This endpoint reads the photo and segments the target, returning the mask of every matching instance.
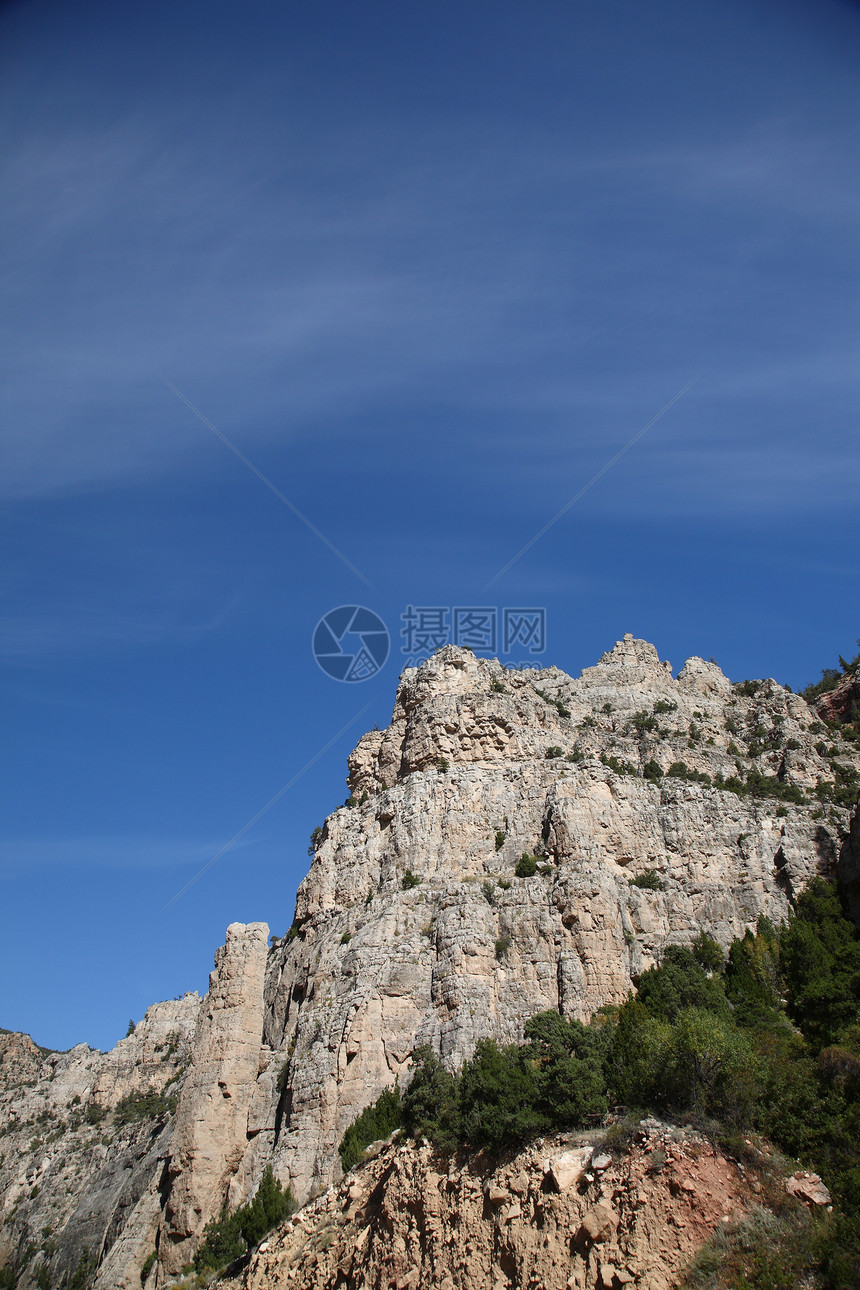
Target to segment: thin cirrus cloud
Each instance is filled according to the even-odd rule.
[[[42,868],[74,869],[85,867],[105,869],[170,869],[188,865],[198,865],[224,844],[222,839],[210,840],[130,836],[95,836],[90,837],[66,837],[7,839],[0,842],[0,867],[7,876]],[[236,848],[255,846],[254,840],[244,839]]]
[[[800,401],[839,397],[838,417],[857,390],[846,363],[827,362],[828,342],[843,349],[845,303],[828,306],[820,279],[836,271],[860,184],[839,162],[837,144],[801,136],[789,121],[763,123],[753,134],[697,150],[635,150],[605,154],[518,138],[494,147],[477,127],[400,139],[388,127],[371,146],[362,131],[362,169],[350,160],[350,141],[324,138],[273,165],[270,138],[234,150],[172,141],[168,126],[129,117],[112,127],[65,137],[26,136],[10,160],[4,240],[12,322],[5,350],[6,496],[22,497],[84,491],[182,469],[194,473],[201,448],[201,429],[166,393],[159,377],[172,379],[248,449],[266,438],[303,440],[344,417],[432,397],[440,406],[541,417],[531,442],[554,450],[566,437],[575,455],[581,407],[610,407],[625,421],[591,419],[588,431],[610,450],[636,417],[664,400],[707,359],[709,387],[718,402],[756,389],[793,390]],[[784,300],[773,249],[797,256],[795,300]],[[808,449],[800,433],[786,442],[787,486]],[[696,222],[696,246],[687,244],[690,221]]]
[[[0,627],[0,656],[11,662],[37,664],[46,656],[86,654],[96,648],[122,647],[144,649],[165,641],[179,641],[214,632],[235,613],[241,598],[234,596],[209,613],[197,613],[189,606],[165,606],[162,601],[142,606],[137,613],[84,603],[81,599],[66,605],[54,601],[50,608],[25,613],[7,612]]]

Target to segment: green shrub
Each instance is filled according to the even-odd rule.
[[[496,940],[494,950],[496,959],[500,961],[506,959],[511,945],[511,939],[508,935],[503,935]]]
[[[515,1044],[501,1049],[492,1039],[478,1040],[474,1056],[464,1066],[459,1079],[459,1107],[462,1138],[471,1146],[495,1152],[520,1145],[550,1127],[537,1106],[537,1072],[521,1048]]]
[[[816,683],[809,685],[800,692],[803,697],[809,704],[821,695],[834,689],[846,674],[856,672],[860,666],[860,653],[851,660],[839,659],[840,669],[832,668],[826,668],[822,670],[821,679]]]
[[[663,776],[663,772],[658,762],[654,759],[650,759],[643,765],[643,777],[647,780],[654,782],[658,782]]]
[[[716,971],[723,966],[725,957],[719,944],[704,931],[700,931],[691,947],[691,952],[700,966],[707,971]]]
[[[714,1012],[718,1016],[729,1018],[731,1009],[720,981],[709,978],[690,950],[679,945],[671,945],[666,948],[663,963],[659,966],[650,968],[639,978],[638,997],[651,1014],[673,1023],[684,1009],[693,1008]]]
[[[388,1138],[402,1123],[402,1100],[397,1084],[387,1089],[369,1106],[359,1116],[347,1130],[340,1143],[339,1152],[343,1169],[346,1173],[361,1160],[367,1147],[375,1141]]]
[[[599,757],[601,762],[616,773],[623,775],[637,775],[636,768],[629,762],[617,758],[613,755],[608,755],[602,752]]]
[[[461,1135],[457,1080],[443,1066],[440,1060],[429,1046],[420,1046],[412,1055],[414,1073],[402,1100],[402,1122],[407,1133],[414,1138],[428,1137],[440,1151],[452,1152],[459,1146]]]
[[[505,830],[497,829],[495,833],[494,843],[496,852],[500,850],[504,844],[507,835]]]
[[[120,1126],[140,1121],[166,1117],[175,1111],[177,1099],[150,1088],[144,1091],[128,1094],[119,1100],[114,1110],[114,1123]]]
[[[554,745],[547,748],[545,754],[545,758],[552,759],[562,757],[564,751],[562,747]]]
[[[799,1207],[791,1210],[783,1209],[778,1215],[759,1205],[734,1224],[719,1226],[705,1246],[700,1250],[681,1284],[681,1290],[793,1290],[802,1285],[812,1285],[810,1277],[815,1265],[814,1246],[814,1220]]]
[[[402,879],[402,888],[404,891],[409,890],[418,886],[421,880],[410,869],[405,872]]]
[[[643,735],[658,728],[659,723],[656,717],[644,711],[636,711],[632,718],[632,724],[639,735]],[[661,712],[669,709],[662,707],[659,710]],[[658,709],[655,707],[655,713]]]
[[[535,687],[535,692],[548,704],[555,707],[559,715],[565,718],[569,718],[571,714],[560,698],[553,698],[541,689]]]
[[[780,967],[788,992],[788,1012],[813,1047],[817,1049],[837,1041],[843,1030],[855,1020],[860,1010],[860,936],[843,909],[836,888],[817,877],[800,896],[787,926],[780,934]]]
[[[653,869],[647,869],[641,874],[637,875],[629,880],[629,885],[648,890],[657,891],[662,890],[662,883],[657,872]]]
[[[537,873],[538,858],[526,852],[521,855],[515,869],[515,875],[520,878],[528,878],[533,876]]]

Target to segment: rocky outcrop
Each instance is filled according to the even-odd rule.
[[[22,1270],[19,1285],[25,1290],[45,1274],[58,1287],[81,1266],[100,1267],[101,1284],[120,1290],[139,1290],[141,1264],[153,1248],[161,1210],[159,1185],[171,1130],[170,1115],[190,1057],[190,1042],[197,1020],[200,997],[192,994],[152,1006],[130,1035],[105,1054],[81,1044],[63,1054],[38,1048],[28,1036],[0,1033],[0,1194],[2,1202],[4,1261]]]
[[[519,1040],[528,1016],[551,1007],[578,1019],[627,996],[635,978],[674,942],[690,943],[702,928],[725,946],[764,914],[778,923],[812,875],[840,873],[860,891],[860,828],[833,781],[858,766],[858,749],[821,725],[817,711],[772,680],[733,685],[713,662],[691,658],[676,677],[651,644],[627,636],[576,680],[556,668],[517,672],[450,646],[401,678],[390,726],[365,734],[348,760],[351,798],[322,825],[311,869],[299,888],[291,931],[268,948],[265,924],[232,925],[203,1001],[160,1005],[109,1055],[83,1048],[41,1059],[19,1036],[8,1068],[20,1071],[1,1106],[15,1128],[16,1159],[0,1170],[9,1249],[23,1251],[40,1224],[55,1223],[62,1248],[49,1257],[66,1268],[84,1247],[98,1260],[97,1288],[139,1286],[141,1264],[157,1248],[147,1290],[189,1262],[208,1219],[251,1196],[267,1161],[303,1202],[324,1193],[341,1176],[336,1146],[357,1113],[408,1071],[412,1049],[427,1042],[455,1069],[470,1056],[479,1037]],[[26,1138],[44,1106],[63,1119],[73,1097],[107,1111],[129,1090],[168,1085],[180,1095],[176,1112],[113,1136],[94,1125],[77,1127],[77,1180],[65,1199],[58,1138],[46,1156]],[[181,1041],[165,1065],[153,1036],[171,1008],[182,1010]],[[105,1197],[85,1212],[74,1209],[84,1192]],[[45,1185],[53,1199],[43,1205],[28,1198]]]
[[[277,1169],[304,1198],[337,1178],[336,1145],[356,1113],[403,1073],[413,1046],[430,1042],[452,1067],[463,1063],[481,1035],[517,1040],[528,1015],[548,1007],[583,1019],[604,1003],[619,1001],[670,941],[690,942],[702,927],[724,945],[763,915],[784,920],[794,894],[817,872],[832,874],[848,855],[849,811],[818,801],[815,786],[834,777],[830,763],[817,751],[817,716],[802,699],[771,681],[734,686],[711,661],[689,659],[676,680],[651,644],[627,636],[576,681],[557,669],[515,673],[450,646],[402,678],[390,727],[364,736],[349,760],[352,802],[328,818],[310,872],[300,887],[291,938],[274,947],[266,985],[266,1042],[288,1056],[283,1122],[273,1150]],[[788,798],[737,793],[718,786],[753,774],[793,789]],[[514,876],[523,851],[540,859],[533,878]],[[636,885],[653,870],[659,891]],[[845,764],[856,763],[856,751],[844,747]]]
[[[668,1290],[719,1225],[741,1218],[756,1201],[756,1172],[743,1169],[694,1132],[644,1120],[631,1149],[612,1156],[597,1142],[559,1138],[537,1144],[490,1173],[481,1158],[437,1158],[428,1146],[394,1143],[298,1214],[265,1243],[243,1276],[230,1284],[237,1290],[336,1290],[414,1290],[431,1286],[441,1290],[541,1286],[583,1290],[618,1290],[634,1283],[652,1290]]]
[[[832,690],[827,691],[814,701],[815,710],[824,722],[843,722],[855,720],[860,716],[860,669],[855,668],[844,675]]]
[[[249,1122],[259,1076],[267,1063],[262,1043],[264,977],[268,945],[268,928],[265,923],[233,924],[227,929],[226,943],[217,953],[206,996],[201,1007],[191,1050],[191,1066],[186,1078],[172,1136],[168,1167],[169,1191],[159,1242],[160,1261],[167,1272],[177,1272],[188,1262],[204,1225],[230,1198],[231,1185],[241,1200],[244,1189],[240,1166],[245,1165],[249,1139],[256,1136],[257,1126]]]

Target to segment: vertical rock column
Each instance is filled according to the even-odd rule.
[[[225,945],[218,949],[207,995],[202,1002],[193,1044],[191,1064],[178,1105],[168,1167],[169,1190],[159,1244],[159,1262],[168,1274],[177,1272],[193,1257],[205,1224],[220,1211],[231,1179],[247,1146],[248,1114],[260,1068],[263,1022],[263,994],[269,929],[265,923],[235,924],[228,926]]]

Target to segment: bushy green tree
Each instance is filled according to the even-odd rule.
[[[260,1243],[269,1231],[288,1216],[294,1208],[293,1198],[289,1188],[285,1189],[275,1178],[270,1165],[265,1168],[256,1192],[251,1202],[239,1209],[241,1234],[248,1247],[253,1247]]]
[[[739,1024],[755,1029],[785,1029],[786,1019],[781,1003],[780,948],[778,935],[768,919],[760,917],[755,936],[748,930],[742,939],[733,941],[729,951],[725,974],[725,989]]]
[[[652,1015],[673,1022],[683,1009],[693,1007],[713,1012],[717,1015],[728,1017],[731,1011],[721,983],[708,977],[690,950],[681,946],[674,945],[667,948],[662,965],[646,971],[639,980],[638,997]]]
[[[719,944],[706,932],[701,930],[691,946],[691,951],[698,964],[707,972],[714,972],[722,969],[725,957]]]
[[[753,1047],[731,1020],[713,1011],[699,1008],[686,1008],[679,1013],[672,1028],[665,1067],[666,1088],[670,1104],[679,1110],[715,1117],[735,1126],[749,1124],[758,1091],[759,1071]]]
[[[836,1042],[840,1034],[856,1020],[860,1011],[860,936],[843,911],[836,888],[819,878],[812,881],[799,898],[787,926],[780,935],[780,964],[787,991],[789,1013],[813,1047],[818,1048]]]
[[[399,1089],[397,1085],[384,1091],[377,1100],[365,1109],[353,1124],[348,1128],[341,1141],[339,1152],[344,1171],[351,1169],[362,1157],[366,1149],[372,1142],[387,1138],[402,1124],[402,1104]]]
[[[451,1152],[460,1144],[461,1128],[457,1082],[454,1076],[446,1070],[439,1058],[427,1045],[417,1048],[413,1054],[414,1074],[403,1096],[402,1109],[403,1126],[409,1135],[416,1138],[427,1137],[442,1151]]]
[[[492,1039],[478,1040],[474,1056],[463,1068],[459,1083],[459,1103],[463,1138],[471,1146],[484,1148],[492,1152],[519,1145],[551,1127],[539,1108],[537,1072],[534,1065],[523,1049],[515,1044],[501,1048]]]
[[[555,1011],[545,1011],[526,1022],[524,1054],[534,1062],[537,1082],[536,1095],[536,1109],[552,1128],[568,1128],[577,1126],[594,1116],[603,1114],[607,1107],[604,1061],[611,1035],[607,1027],[587,1026],[576,1020],[568,1020]]]
[[[671,1026],[663,1017],[654,1017],[640,1000],[631,996],[619,1011],[604,1067],[611,1096],[615,1102],[637,1108],[660,1107],[665,1101],[665,1084],[664,1075],[671,1035]]]
[[[231,1215],[227,1212],[226,1201],[218,1218],[210,1220],[204,1229],[203,1242],[194,1257],[194,1266],[197,1271],[220,1269],[241,1256],[247,1248],[241,1232],[241,1218],[238,1212]]]
[[[211,1220],[204,1230],[204,1239],[194,1258],[194,1267],[199,1272],[218,1270],[241,1256],[246,1250],[259,1244],[270,1230],[293,1212],[295,1205],[291,1190],[282,1186],[275,1178],[271,1166],[266,1166],[252,1201],[239,1207],[231,1214],[227,1212],[226,1201],[218,1218]]]

